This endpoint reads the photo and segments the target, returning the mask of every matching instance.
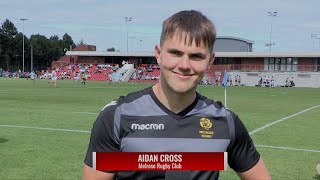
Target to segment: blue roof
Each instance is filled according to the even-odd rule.
[[[255,42],[250,40],[237,37],[229,36],[219,36],[215,39],[230,39],[234,40],[243,41],[250,44],[255,44],[253,43]]]

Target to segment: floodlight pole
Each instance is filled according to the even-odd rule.
[[[314,49],[315,43],[315,39],[320,39],[316,36],[319,34],[311,34],[311,37],[313,41],[313,51]]]
[[[19,19],[23,22],[23,34],[22,32],[23,36],[23,68],[22,72],[24,73],[24,21],[25,21],[29,19],[23,18]]]
[[[319,49],[320,47],[320,37],[318,37],[314,38],[319,40]]]
[[[125,18],[126,28],[126,39],[127,43],[126,41],[127,49],[127,54],[129,50],[128,45],[128,29],[127,25],[128,27],[127,23],[130,21],[132,21],[133,17],[123,17]]]
[[[272,43],[272,27],[273,29],[272,25],[273,27],[272,21],[271,19],[270,31],[269,44],[266,45],[269,46],[269,52],[271,52],[271,49],[273,45],[274,45],[276,44]],[[276,17],[278,12],[276,11],[272,12],[267,12],[268,16],[272,17]]]
[[[33,45],[30,46],[31,50],[31,67],[30,65],[31,69],[30,72],[33,72]]]
[[[141,45],[143,41],[142,39],[139,40],[140,44],[139,42],[140,47],[140,51],[142,51],[141,46]]]

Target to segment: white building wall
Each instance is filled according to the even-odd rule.
[[[307,87],[320,88],[320,72],[301,73],[297,72],[280,72],[276,73],[266,72],[242,72],[232,71],[234,72],[229,72],[229,74],[232,74],[233,80],[234,82],[234,76],[236,75],[240,75],[241,77],[241,84],[243,84],[246,86],[254,86],[258,84],[259,76],[263,77],[263,79],[265,75],[271,77],[273,74],[275,81],[275,86],[281,86],[285,85],[286,79],[287,78],[291,79],[291,77],[293,77],[295,84],[296,87]]]

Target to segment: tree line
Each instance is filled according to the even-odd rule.
[[[22,32],[18,32],[17,28],[15,26],[10,20],[6,19],[1,25],[0,30],[0,69],[7,70],[12,72],[20,70],[22,71],[23,67],[23,35],[24,37],[24,71],[31,71],[31,50],[32,48],[33,70],[39,70],[46,69],[51,66],[52,61],[57,60],[65,54],[65,51],[70,49],[70,45],[73,49],[75,47],[75,43],[73,41],[71,36],[65,33],[61,40],[57,35],[53,35],[49,38],[43,35],[37,34],[32,34],[29,38],[25,36]]]

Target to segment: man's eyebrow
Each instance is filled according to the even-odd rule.
[[[207,56],[205,54],[200,52],[195,52],[197,53],[190,53],[190,55],[197,56]],[[179,50],[174,48],[170,48],[166,50],[169,52],[183,52]]]
[[[168,51],[167,52],[173,53],[177,53],[177,52],[181,53],[183,52],[177,49],[171,48],[166,50]]]

